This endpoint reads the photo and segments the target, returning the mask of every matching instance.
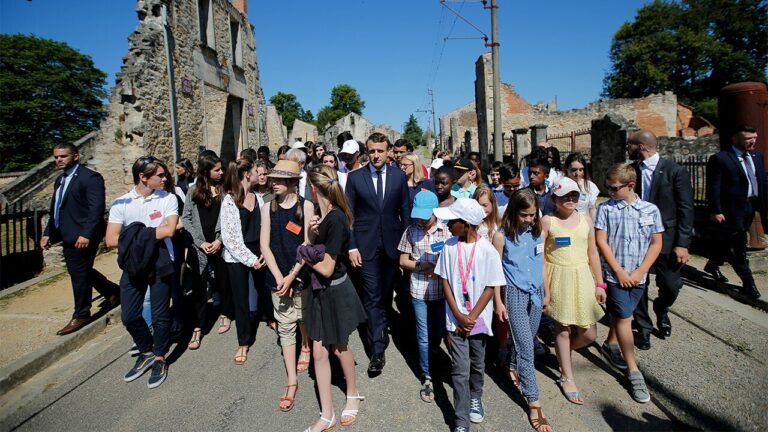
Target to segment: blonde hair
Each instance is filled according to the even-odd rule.
[[[346,196],[339,182],[336,171],[332,168],[326,165],[321,164],[313,167],[308,175],[308,179],[315,188],[319,194],[328,199],[331,204],[343,211],[351,225],[353,222],[353,216],[346,198]]]
[[[485,218],[484,222],[490,232],[494,232],[500,225],[500,221],[497,204],[497,201],[494,193],[487,185],[483,184],[476,189],[473,195],[473,200],[479,201],[479,198],[486,196],[492,205],[491,213]]]
[[[611,166],[606,175],[606,180],[610,182],[619,182],[623,184],[627,184],[631,182],[636,182],[637,178],[635,170],[633,166],[629,164],[623,163],[618,163]]]
[[[413,169],[412,180],[415,185],[424,179],[423,170],[423,165],[420,161],[419,157],[414,154],[407,154],[402,156],[403,159],[406,159],[413,163]]]

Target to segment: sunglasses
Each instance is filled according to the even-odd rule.
[[[613,186],[606,184],[605,185],[606,188],[611,192],[617,192],[628,185],[628,183],[624,183],[619,186]]]

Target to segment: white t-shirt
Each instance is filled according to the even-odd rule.
[[[593,182],[588,180],[586,181],[589,186],[589,193],[583,191],[584,185],[584,180],[580,180],[579,183],[580,191],[580,195],[578,203],[576,208],[578,212],[589,216],[589,208],[596,207],[596,201],[599,194],[599,188]]]
[[[478,236],[474,257],[467,284],[467,289],[471,306],[475,305],[487,287],[506,286],[506,281],[503,271],[501,259],[499,254],[489,241],[482,237]],[[434,273],[447,280],[451,287],[459,311],[465,314],[469,313],[466,307],[461,282],[458,263],[458,237],[454,236],[447,240],[438,260]],[[492,298],[478,318],[483,320],[486,329],[483,333],[492,335]],[[457,327],[457,322],[451,310],[446,303],[446,329],[451,332],[455,331]],[[467,267],[473,244],[462,243],[461,248],[463,266]]]
[[[119,197],[112,202],[109,214],[108,223],[121,224],[124,228],[134,222],[141,222],[147,227],[156,228],[161,225],[166,218],[174,215],[178,215],[178,203],[175,195],[161,190],[155,190],[152,194],[145,198],[136,192],[135,186],[130,192]],[[166,238],[164,241],[173,261],[174,251],[172,242],[170,238]]]

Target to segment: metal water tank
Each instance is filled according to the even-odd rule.
[[[732,84],[724,87],[720,90],[718,100],[718,108],[721,149],[728,149],[731,145],[731,135],[734,127],[741,124],[751,125],[757,129],[758,136],[757,151],[762,152],[766,167],[768,167],[768,84],[757,82],[744,82]]]

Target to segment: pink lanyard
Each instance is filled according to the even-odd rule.
[[[465,305],[468,312],[471,311],[471,304],[469,294],[467,288],[467,284],[470,275],[475,252],[475,248],[477,243],[477,239],[472,247],[466,270],[463,265],[463,259],[461,249],[461,242],[457,242],[458,256],[458,264],[459,268],[460,278],[462,285],[463,294],[465,298]]]

